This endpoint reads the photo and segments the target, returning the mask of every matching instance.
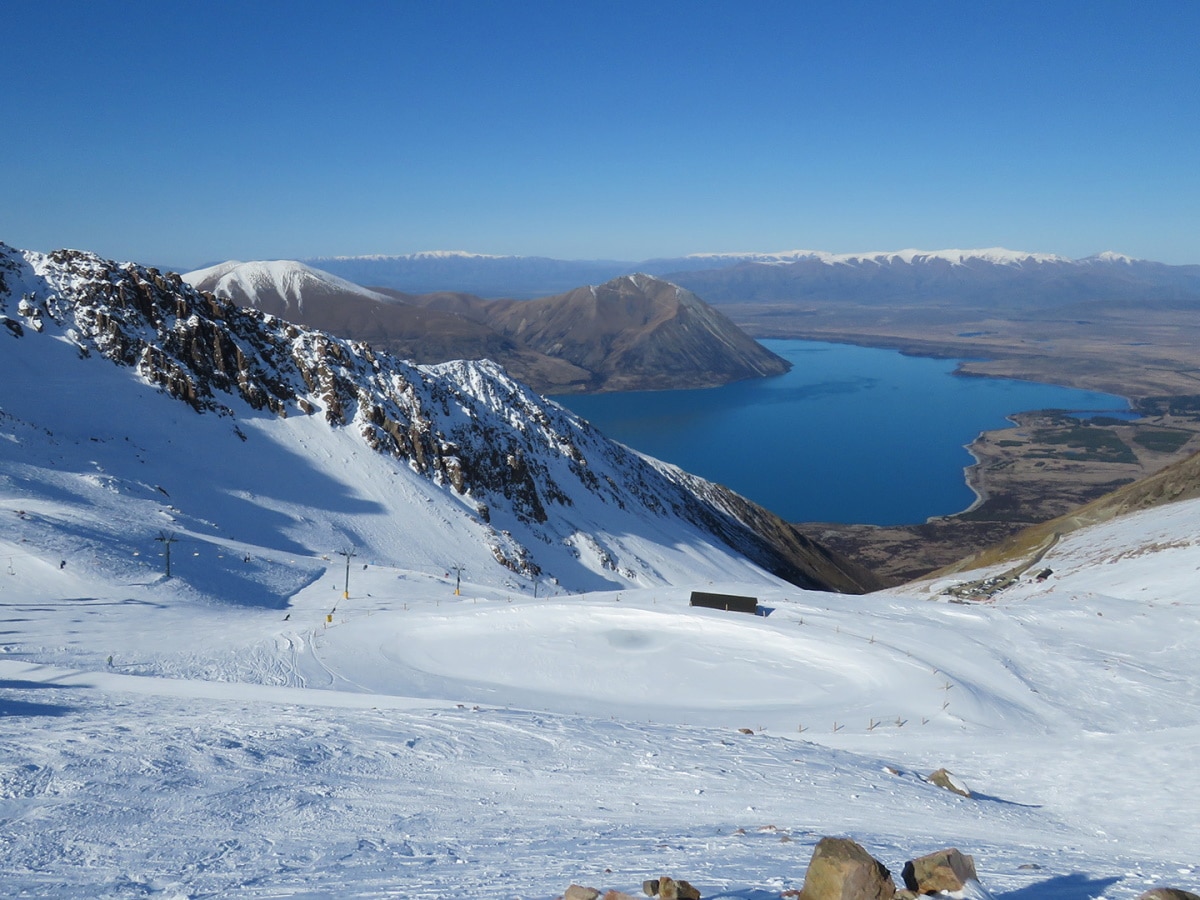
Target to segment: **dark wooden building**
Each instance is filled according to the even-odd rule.
[[[753,615],[758,613],[757,597],[753,597],[694,591],[691,595],[690,606],[748,613]]]

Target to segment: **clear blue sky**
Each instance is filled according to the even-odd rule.
[[[3,136],[0,140],[0,241],[40,251],[65,246],[182,269],[218,260],[461,249],[487,253],[636,260],[698,251],[816,249],[838,252],[1002,246],[1078,257],[1108,249],[1173,263],[1200,263],[1200,1],[1128,2],[702,2],[276,2],[86,2],[7,0],[2,11]]]

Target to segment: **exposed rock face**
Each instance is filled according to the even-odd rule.
[[[596,900],[601,896],[601,892],[594,888],[581,886],[576,884],[571,884],[567,889],[562,896],[562,900]]]
[[[891,900],[897,891],[888,869],[868,854],[865,849],[851,839],[824,837],[817,844],[808,868],[799,900]]]
[[[6,326],[3,338],[27,340],[36,321],[52,336],[72,343],[82,356],[98,356],[135,370],[141,378],[201,413],[229,417],[258,412],[279,416],[320,414],[331,427],[352,430],[373,450],[394,457],[465,503],[489,528],[491,552],[504,567],[531,577],[542,572],[531,546],[586,540],[568,520],[571,508],[584,499],[646,522],[683,522],[801,587],[857,592],[874,586],[854,569],[801,537],[772,515],[724,489],[647,460],[606,439],[585,422],[513,381],[494,363],[455,362],[426,367],[401,362],[368,346],[295,325],[195,290],[176,275],[74,251],[24,254],[0,244],[0,313]],[[521,539],[490,524],[500,512],[523,527]],[[617,571],[622,562],[600,552],[601,562]]]
[[[487,322],[510,338],[521,340],[527,347],[568,361],[592,373],[593,383],[581,387],[594,390],[619,390],[714,386],[739,380],[786,372],[790,365],[758,344],[690,291],[647,275],[629,275],[592,287],[583,287],[562,295],[529,301],[497,301],[487,308]]]
[[[973,858],[952,847],[907,862],[901,874],[906,888],[919,894],[960,891],[970,882],[978,881]]]
[[[1200,895],[1183,890],[1171,888],[1155,888],[1140,895],[1137,900],[1200,900]]]

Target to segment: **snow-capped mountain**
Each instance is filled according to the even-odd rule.
[[[698,253],[682,257],[632,261],[572,261],[533,257],[497,257],[460,253],[430,253],[394,256],[320,258],[305,261],[356,283],[413,292],[466,291],[488,297],[527,298],[561,293],[581,284],[598,284],[636,271],[663,278],[692,290],[708,303],[783,302],[811,297],[869,303],[901,300],[915,296],[928,300],[943,296],[958,301],[1072,302],[1082,298],[1121,301],[1141,299],[1193,303],[1200,297],[1200,266],[1173,266],[1107,251],[1078,260],[1052,254],[996,248],[976,249],[906,250],[859,253],[833,253],[816,250]]]
[[[684,257],[690,267],[716,268],[743,263],[781,265],[807,260],[819,261],[829,265],[852,265],[864,263],[886,264],[898,261],[910,263],[942,260],[958,265],[965,265],[977,260],[1002,265],[1018,265],[1043,262],[1071,262],[1068,258],[1053,254],[1033,253],[1009,250],[1005,248],[988,248],[963,250],[953,249],[930,251],[912,249],[861,253],[834,253],[817,250],[794,250],[769,253],[753,252],[694,253]],[[669,266],[677,260],[664,259],[656,262]]]
[[[456,362],[424,367],[200,293],[174,275],[69,250],[43,255],[0,247],[0,357],[6,486],[30,512],[41,497],[73,495],[101,540],[77,539],[129,556],[153,546],[160,530],[177,532],[223,560],[191,575],[199,591],[219,593],[221,584],[249,579],[270,596],[280,559],[262,569],[238,565],[236,547],[249,544],[288,556],[316,557],[351,547],[363,559],[415,562],[440,571],[465,562],[479,580],[574,590],[656,584],[738,571],[751,580],[772,580],[765,570],[806,586],[856,591],[871,582],[745,500],[608,441],[586,423],[529,391],[491,363]],[[132,522],[111,512],[117,501],[140,510]]]
[[[321,270],[290,260],[244,262],[231,261],[185,274],[184,280],[193,286],[233,301],[236,305],[254,307],[286,317],[286,312],[304,313],[306,302],[310,304],[324,297],[349,295],[379,302],[388,302],[389,298]]]
[[[799,251],[769,259],[730,260],[731,264],[699,269],[693,264],[664,276],[694,291],[712,303],[785,303],[809,300],[881,305],[914,301],[972,305],[1002,305],[1007,309],[1062,306],[1079,302],[1160,303],[1190,307],[1200,303],[1200,266],[1170,266],[1108,252],[1078,260],[1054,255],[994,248],[973,250],[902,251],[855,254],[837,254]]]

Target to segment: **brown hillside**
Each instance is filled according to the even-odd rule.
[[[995,547],[989,548],[925,577],[932,577],[1002,564],[1019,559],[1045,544],[1055,535],[1067,534],[1078,529],[1108,521],[1127,514],[1173,502],[1200,497],[1200,452],[1173,464],[1150,476],[1119,488],[1065,515],[1025,529]]]

